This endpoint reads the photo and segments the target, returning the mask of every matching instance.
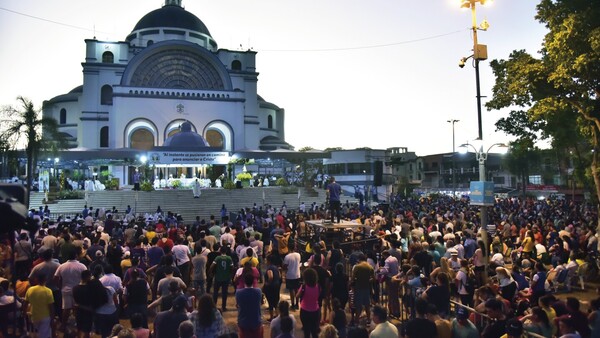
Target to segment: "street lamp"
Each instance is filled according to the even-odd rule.
[[[455,123],[461,121],[456,119],[450,119],[452,120],[447,120],[447,122],[452,124],[452,178],[453,198],[457,197],[456,196],[456,185],[455,164]]]
[[[483,182],[486,181],[486,173],[485,164],[490,150],[495,147],[499,148],[501,153],[506,153],[508,146],[503,143],[498,143],[492,144],[485,152],[484,149],[483,142],[480,142],[478,147],[468,143],[459,146],[459,152],[464,154],[471,148],[475,153],[479,166],[479,181]],[[489,247],[489,242],[487,234],[488,217],[487,216],[487,205],[481,205],[480,210],[480,230],[485,247],[486,256],[488,255]],[[484,278],[487,283],[488,258],[487,256],[484,260],[485,266]]]
[[[491,0],[462,0],[461,7],[471,9],[471,13],[472,23],[471,27],[473,34],[473,54],[467,57],[460,58],[459,67],[463,68],[466,62],[469,58],[473,59],[476,76],[476,95],[477,101],[478,123],[478,139],[483,140],[482,126],[481,105],[480,76],[479,78],[479,61],[487,60],[487,45],[478,44],[477,31],[480,30],[486,31],[489,27],[489,23],[485,19],[478,27],[476,17],[476,3],[478,2],[482,5],[484,5],[491,2]]]

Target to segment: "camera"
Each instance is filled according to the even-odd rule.
[[[465,64],[467,59],[463,57],[463,58],[460,59],[459,62],[458,66],[461,68],[464,68]]]

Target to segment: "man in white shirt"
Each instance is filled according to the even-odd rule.
[[[301,258],[300,254],[294,251],[295,247],[294,245],[290,245],[288,254],[285,257],[283,263],[283,268],[286,272],[285,276],[286,280],[286,288],[289,290],[291,302],[290,310],[299,309],[299,305],[296,296],[296,294],[300,286],[300,266]]]
[[[113,267],[110,265],[106,265],[104,268],[104,275],[100,278],[100,282],[106,287],[110,286],[114,289],[117,294],[121,294],[123,291],[122,281],[121,278],[113,273]]]
[[[235,237],[230,233],[230,229],[229,227],[225,227],[225,231],[221,236],[221,243],[226,242],[224,243],[229,244],[231,248],[234,248],[235,246]]]
[[[372,317],[373,321],[376,325],[374,329],[370,334],[369,338],[398,338],[398,329],[392,324],[387,320],[387,313],[386,309],[379,305],[374,305],[372,312]]]
[[[179,236],[176,240],[176,245],[173,246],[172,251],[176,264],[181,274],[181,278],[186,285],[190,285],[190,272],[191,258],[190,251],[187,245],[184,244],[184,239]]]
[[[74,305],[73,292],[73,288],[81,282],[81,272],[87,270],[87,267],[83,264],[76,260],[76,250],[71,250],[67,259],[67,261],[59,266],[56,271],[54,277],[56,284],[61,287],[62,299],[62,310],[63,314],[62,317],[63,325],[67,325],[67,319],[69,318],[70,312]]]

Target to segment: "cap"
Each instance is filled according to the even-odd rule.
[[[103,254],[101,250],[97,250],[95,253],[95,256],[98,257],[103,256]]]
[[[514,336],[519,337],[522,335],[523,331],[523,325],[521,321],[515,318],[513,318],[508,321],[506,325],[506,331],[509,336]]]
[[[469,313],[467,309],[463,307],[459,306],[458,306],[456,310],[456,315],[457,319],[468,319],[469,315]]]
[[[456,249],[452,248],[447,250],[449,251],[447,252],[449,252],[451,256],[456,256],[458,255],[458,251]]]
[[[102,226],[98,226],[97,228],[97,232],[103,232],[104,228]]]

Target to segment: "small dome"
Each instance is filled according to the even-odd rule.
[[[180,127],[180,132],[173,135],[166,139],[164,143],[163,142],[163,147],[190,148],[209,147],[208,142],[200,135],[192,130],[191,122],[187,122],[182,123]]]
[[[151,28],[168,27],[185,29],[201,33],[211,37],[210,33],[204,23],[197,17],[180,6],[173,4],[167,4],[161,8],[153,11],[147,14],[139,20],[133,30],[134,31]]]

